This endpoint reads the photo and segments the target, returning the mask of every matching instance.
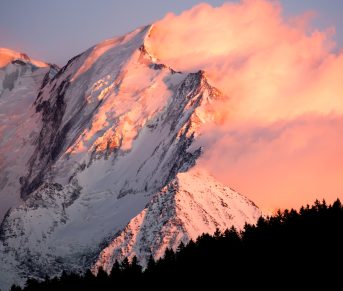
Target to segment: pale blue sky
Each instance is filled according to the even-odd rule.
[[[59,64],[64,65],[70,58],[102,40],[123,34],[140,26],[151,23],[161,18],[168,12],[178,13],[201,2],[206,2],[216,6],[220,5],[225,0],[209,0],[205,1],[193,0],[115,0],[0,0],[0,47],[6,47],[25,52],[32,57]],[[294,15],[309,10],[316,10],[319,15],[315,22],[320,27],[336,26],[336,39],[339,46],[343,48],[343,0],[281,0],[286,15]]]

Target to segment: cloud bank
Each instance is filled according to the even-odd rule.
[[[224,93],[224,98],[213,105],[215,116],[214,122],[205,124],[197,143],[204,146],[205,152],[199,164],[210,170],[213,175],[247,195],[264,209],[294,207],[311,202],[316,198],[325,198],[329,200],[343,196],[343,147],[341,134],[343,130],[343,53],[338,51],[332,39],[334,28],[319,30],[311,26],[311,19],[315,13],[309,12],[290,18],[283,18],[281,5],[278,1],[256,0],[247,0],[236,3],[228,3],[218,7],[212,7],[207,4],[201,4],[179,15],[169,14],[163,19],[155,24],[147,44],[149,51],[156,57],[176,70],[187,71],[205,70],[212,84]]]

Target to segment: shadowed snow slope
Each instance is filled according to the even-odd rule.
[[[8,49],[0,48],[0,150],[0,222],[4,215],[9,208],[17,205],[20,201],[20,187],[19,178],[26,173],[26,165],[33,152],[34,148],[31,141],[37,133],[36,128],[39,123],[39,116],[35,114],[35,110],[33,104],[44,78],[46,81],[56,73],[57,67],[41,62],[32,60],[25,54],[15,52]]]
[[[136,254],[144,265],[148,255],[161,256],[166,247],[176,247],[179,242],[186,242],[205,232],[213,232],[217,226],[222,229],[234,225],[241,229],[245,221],[254,223],[260,213],[254,204],[239,194],[220,184],[196,167],[196,160],[202,154],[201,146],[193,146],[198,136],[198,128],[212,118],[211,105],[214,100],[222,98],[220,92],[210,85],[203,71],[188,73],[177,72],[159,62],[145,49],[145,40],[149,34],[151,27],[144,27],[124,36],[102,42],[70,60],[67,65],[54,74],[48,72],[45,78],[37,78],[39,86],[33,86],[22,114],[24,122],[16,129],[21,132],[16,139],[8,139],[8,144],[1,144],[2,161],[7,165],[13,157],[5,157],[11,146],[25,149],[24,157],[19,157],[21,170],[13,166],[6,168],[11,181],[12,192],[16,195],[17,202],[11,205],[0,227],[0,288],[7,288],[13,283],[22,283],[28,275],[39,278],[59,274],[63,269],[76,271],[99,265],[109,268],[113,260]],[[133,229],[133,237],[128,234],[128,229]]]

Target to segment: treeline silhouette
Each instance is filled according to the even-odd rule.
[[[299,211],[291,210],[279,211],[273,216],[259,219],[256,225],[246,225],[243,231],[239,232],[232,228],[220,233],[218,229],[214,235],[204,234],[195,241],[191,241],[187,246],[180,245],[177,251],[167,250],[164,257],[156,262],[151,257],[147,267],[143,272],[135,257],[130,263],[126,258],[122,263],[115,262],[110,275],[101,269],[95,277],[90,270],[83,274],[68,273],[64,271],[60,277],[47,278],[43,281],[28,279],[23,289],[17,286],[12,286],[11,291],[68,290],[113,290],[143,288],[152,289],[159,289],[182,288],[188,286],[203,288],[211,286],[210,290],[217,288],[234,290],[253,287],[276,290],[283,289],[298,289],[323,288],[327,290],[334,288],[338,290],[343,289],[342,281],[343,277],[343,208],[341,203],[338,199],[331,206],[323,202],[316,201],[313,206],[302,207]]]

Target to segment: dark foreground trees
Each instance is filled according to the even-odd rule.
[[[259,219],[257,225],[246,225],[244,231],[238,233],[234,228],[221,232],[217,231],[213,236],[204,234],[195,242],[191,242],[186,246],[181,245],[176,253],[168,249],[163,259],[156,261],[150,259],[148,266],[144,272],[135,259],[130,263],[126,260],[120,264],[116,263],[109,275],[100,269],[96,278],[89,270],[83,275],[63,272],[62,277],[49,279],[39,282],[33,279],[29,279],[24,290],[28,291],[45,290],[114,290],[143,288],[144,289],[167,289],[174,288],[183,289],[190,286],[204,289],[208,287],[212,290],[216,288],[235,290],[245,288],[262,288],[270,290],[322,288],[326,290],[334,288],[339,290],[343,288],[342,282],[343,276],[343,208],[339,200],[328,206],[325,202],[316,201],[313,206],[302,207],[299,212],[292,210],[279,211],[275,216]],[[13,286],[11,290],[22,290],[18,287]]]

